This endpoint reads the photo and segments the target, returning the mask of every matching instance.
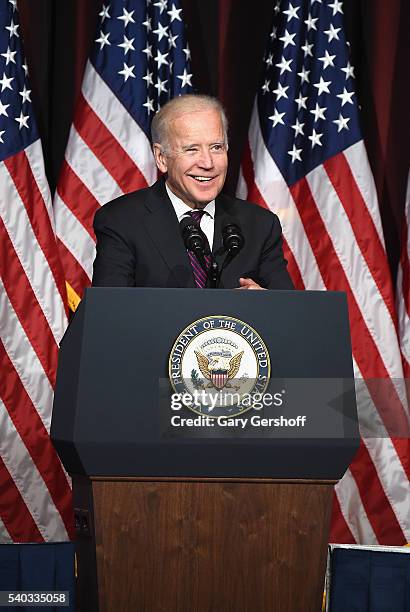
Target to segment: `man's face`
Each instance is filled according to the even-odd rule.
[[[167,183],[172,192],[189,206],[193,208],[201,208],[211,201],[215,199],[222,189],[224,184],[227,170],[227,148],[220,114],[217,109],[209,109],[180,112],[172,117],[168,126],[168,151],[164,154],[158,145],[154,145],[154,152],[158,168],[163,172],[168,174]]]

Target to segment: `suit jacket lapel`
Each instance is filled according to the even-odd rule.
[[[180,230],[178,220],[171,202],[168,197],[165,187],[165,179],[161,178],[150,188],[148,197],[145,203],[147,211],[144,222],[147,230],[159,253],[180,287],[196,287],[187,253],[180,234]]]

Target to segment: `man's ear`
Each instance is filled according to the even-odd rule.
[[[153,152],[156,164],[161,173],[165,174],[167,171],[167,159],[160,144],[154,142],[153,147]]]

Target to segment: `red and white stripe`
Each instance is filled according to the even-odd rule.
[[[410,173],[409,171],[402,235],[402,248],[401,257],[398,269],[396,297],[398,317],[400,345],[402,354],[404,375],[407,382],[407,389],[409,401],[410,401]]]
[[[51,200],[45,175],[40,141],[36,141],[26,149],[0,163],[0,261],[1,269],[0,292],[0,432],[0,542],[27,542],[64,541],[73,536],[71,484],[51,442],[49,434],[57,361],[58,346],[67,324],[64,281],[55,238]]]
[[[331,541],[366,543],[403,544],[410,540],[410,468],[405,439],[410,433],[410,417],[406,398],[397,332],[394,299],[375,188],[363,142],[358,143],[327,161],[289,188],[265,145],[260,127],[257,107],[255,103],[250,126],[248,145],[244,155],[239,184],[238,195],[274,211],[279,217],[283,226],[284,249],[291,275],[297,288],[316,290],[342,290],[347,292],[351,329],[353,358],[360,424],[363,437],[361,448],[346,475],[337,485]]]
[[[54,202],[55,220],[60,252],[66,279],[79,298],[92,277],[92,265],[95,255],[95,238],[92,226],[94,214],[100,206],[121,195],[152,184],[157,179],[157,171],[148,138],[111,90],[101,78],[93,66],[88,62],[78,103],[66,150],[65,159],[60,177]]]

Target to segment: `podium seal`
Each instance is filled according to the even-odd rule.
[[[188,408],[198,414],[216,418],[236,416],[252,408],[252,399],[256,396],[261,397],[268,386],[270,375],[270,359],[266,345],[258,332],[247,323],[233,317],[217,315],[195,320],[180,333],[171,350],[169,360],[169,377],[173,390],[181,396],[182,403]]]

